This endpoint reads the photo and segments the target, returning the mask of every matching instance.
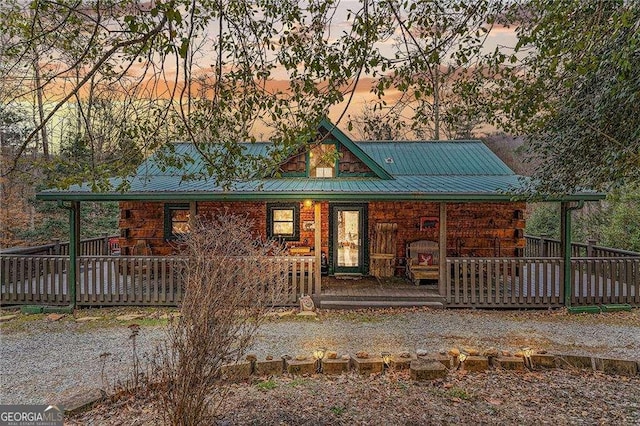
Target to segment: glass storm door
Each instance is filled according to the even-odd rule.
[[[364,227],[366,206],[358,205],[340,206],[342,205],[332,205],[332,229],[333,257],[334,273],[364,273],[365,243]]]

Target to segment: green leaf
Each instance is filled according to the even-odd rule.
[[[186,58],[189,48],[189,46],[190,44],[188,39],[184,38],[183,37],[182,42],[179,48],[179,53],[180,57],[185,58]]]

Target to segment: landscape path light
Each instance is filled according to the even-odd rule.
[[[460,351],[460,353],[458,356],[458,369],[460,369],[464,370],[464,362],[465,362],[469,355],[469,354],[463,351]]]
[[[316,348],[313,353],[313,356],[316,361],[316,372],[321,374],[322,370],[322,360],[324,357],[326,350],[325,348]]]
[[[524,362],[526,367],[533,370],[533,366],[531,357],[533,353],[532,349],[529,347],[523,347],[521,350],[523,354]]]
[[[381,356],[383,363],[383,371],[388,369],[390,366],[391,360],[392,358],[390,353],[388,352],[383,352],[382,351]]]

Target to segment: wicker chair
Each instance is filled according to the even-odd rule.
[[[412,280],[415,285],[419,285],[421,280],[439,280],[439,266],[440,260],[439,245],[436,241],[423,240],[419,240],[407,244],[406,249],[406,258],[407,276]]]

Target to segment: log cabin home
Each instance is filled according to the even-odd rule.
[[[325,119],[318,130],[325,136],[321,144],[292,158],[281,166],[280,177],[243,182],[227,192],[216,187],[202,192],[202,181],[183,182],[181,170],[160,170],[151,156],[139,169],[145,179],[134,183],[130,191],[139,199],[120,201],[121,254],[173,255],[178,250],[174,240],[189,229],[188,221],[191,214],[206,216],[224,210],[248,215],[253,220],[256,235],[282,240],[292,255],[315,255],[317,245],[325,257],[328,275],[342,274],[386,276],[405,273],[413,255],[414,263],[430,265],[441,256],[522,257],[524,246],[524,202],[512,202],[506,192],[518,185],[518,177],[480,141],[355,142]],[[425,252],[411,251],[411,243],[418,241],[433,242]],[[253,154],[267,151],[268,143],[245,144]],[[197,156],[191,144],[185,143],[175,149],[191,156]],[[319,245],[315,240],[316,228],[321,232]]]
[[[414,284],[425,284],[441,297],[450,296],[451,270],[446,263],[448,258],[521,258],[525,254],[525,202],[513,200],[512,191],[519,187],[521,179],[483,143],[477,140],[435,141],[354,141],[325,118],[317,125],[322,142],[292,156],[268,177],[238,182],[225,189],[208,180],[183,180],[184,170],[159,166],[156,154],[147,158],[130,181],[130,188],[125,192],[92,193],[87,185],[73,187],[65,191],[44,191],[38,198],[78,203],[83,200],[118,200],[120,207],[120,250],[122,256],[173,256],[179,254],[178,238],[189,232],[189,218],[229,211],[248,216],[253,220],[256,237],[281,240],[291,256],[307,256],[314,259],[313,280],[318,284],[306,293],[320,294],[321,275],[349,278],[364,276],[387,277],[405,277]],[[563,221],[567,218],[571,203],[602,197],[587,193],[563,197]],[[242,149],[251,154],[267,155],[270,143],[242,143]],[[191,143],[175,143],[175,151],[197,158],[198,154]],[[199,167],[196,160],[190,168]]]

